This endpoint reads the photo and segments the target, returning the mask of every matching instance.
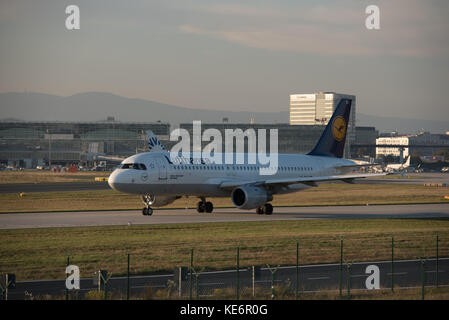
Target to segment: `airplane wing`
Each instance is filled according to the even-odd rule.
[[[223,181],[219,186],[220,188],[225,189],[235,188],[244,185],[255,185],[262,186],[285,185],[296,184],[301,183],[309,185],[316,185],[317,182],[330,181],[339,181],[352,182],[353,179],[370,177],[381,176],[385,176],[387,173],[379,173],[377,174],[356,174],[336,175],[328,176],[306,177],[297,177],[277,179],[245,180],[231,180]]]

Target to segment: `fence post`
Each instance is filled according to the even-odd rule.
[[[9,280],[9,275],[7,272],[5,275],[5,291],[4,296],[5,294],[5,299],[7,302],[8,298]]]
[[[194,250],[195,249],[191,248],[191,252],[190,265],[190,280],[189,295],[189,299],[192,300],[192,291],[193,281],[192,277],[193,261],[193,254]]]
[[[100,276],[100,280],[103,280],[104,288],[104,300],[107,300],[107,296],[108,282],[112,276],[112,272],[111,274],[107,274],[107,272],[105,277],[104,278],[102,272],[99,271]],[[101,284],[101,281],[99,281],[99,288]]]
[[[295,296],[296,298],[297,301],[299,297],[299,243],[297,239],[296,242],[296,284],[295,286],[296,292]]]
[[[130,255],[128,252],[127,257],[127,300],[129,300],[130,296]]]
[[[422,286],[421,299],[424,300],[425,298],[425,259],[421,258],[421,263],[422,279]]]
[[[438,289],[439,285],[439,237],[437,233],[436,238],[436,286]]]
[[[4,289],[2,281],[0,281],[0,286],[2,297],[1,295],[1,300],[7,300],[6,293],[6,289],[7,291],[6,286]],[[5,282],[7,282],[6,280]]]
[[[195,284],[196,290],[196,300],[199,300],[199,278],[200,274],[199,273],[195,273],[195,277],[196,285]]]
[[[340,260],[339,277],[339,293],[340,299],[342,296],[342,277],[343,259],[343,239],[341,239],[340,242]]]
[[[351,297],[350,293],[351,285],[351,265],[349,262],[347,265],[347,299],[349,300]]]
[[[394,292],[394,237],[392,237],[391,242],[391,291]]]
[[[254,299],[255,296],[255,267],[253,264],[252,269],[252,295]]]
[[[270,271],[272,276],[271,279],[271,300],[274,300],[275,296],[274,284],[275,278],[275,274],[277,271],[279,266],[276,268],[270,268],[270,267],[267,263],[267,266]]]
[[[7,273],[5,276],[5,299],[7,302],[8,298],[9,280],[9,276]]]
[[[239,300],[239,269],[239,246],[237,246],[236,261],[237,278],[236,291],[236,300]]]
[[[3,276],[5,276],[5,286],[3,289],[3,285],[1,282],[0,285],[2,289],[2,299],[6,301],[8,300],[8,292],[9,278],[7,273]],[[3,279],[2,280],[3,282]]]

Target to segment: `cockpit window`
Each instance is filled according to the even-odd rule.
[[[128,169],[143,170],[147,170],[146,166],[144,164],[140,163],[126,163],[122,164],[117,168],[122,169]]]

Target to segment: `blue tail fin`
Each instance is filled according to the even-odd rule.
[[[311,155],[324,156],[342,158],[347,132],[350,112],[351,110],[351,99],[341,99],[336,109],[314,149],[308,154]]]
[[[157,137],[151,130],[148,130],[144,133],[146,133],[146,140],[148,145],[149,151],[150,152],[164,152],[167,150]]]

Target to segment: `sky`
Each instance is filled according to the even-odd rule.
[[[449,86],[449,0],[342,0],[338,1],[246,0],[162,0],[158,1],[70,0],[0,0],[0,92],[36,92],[67,96],[83,92],[108,92],[126,97],[151,100],[184,107],[236,111],[289,111],[289,94],[331,91],[357,95],[357,112],[373,115],[449,121],[449,103],[447,97]],[[64,11],[68,5],[77,5],[80,10],[80,30],[66,30],[65,23],[68,16]],[[380,10],[380,30],[368,30],[365,26],[367,5],[377,5]]]

